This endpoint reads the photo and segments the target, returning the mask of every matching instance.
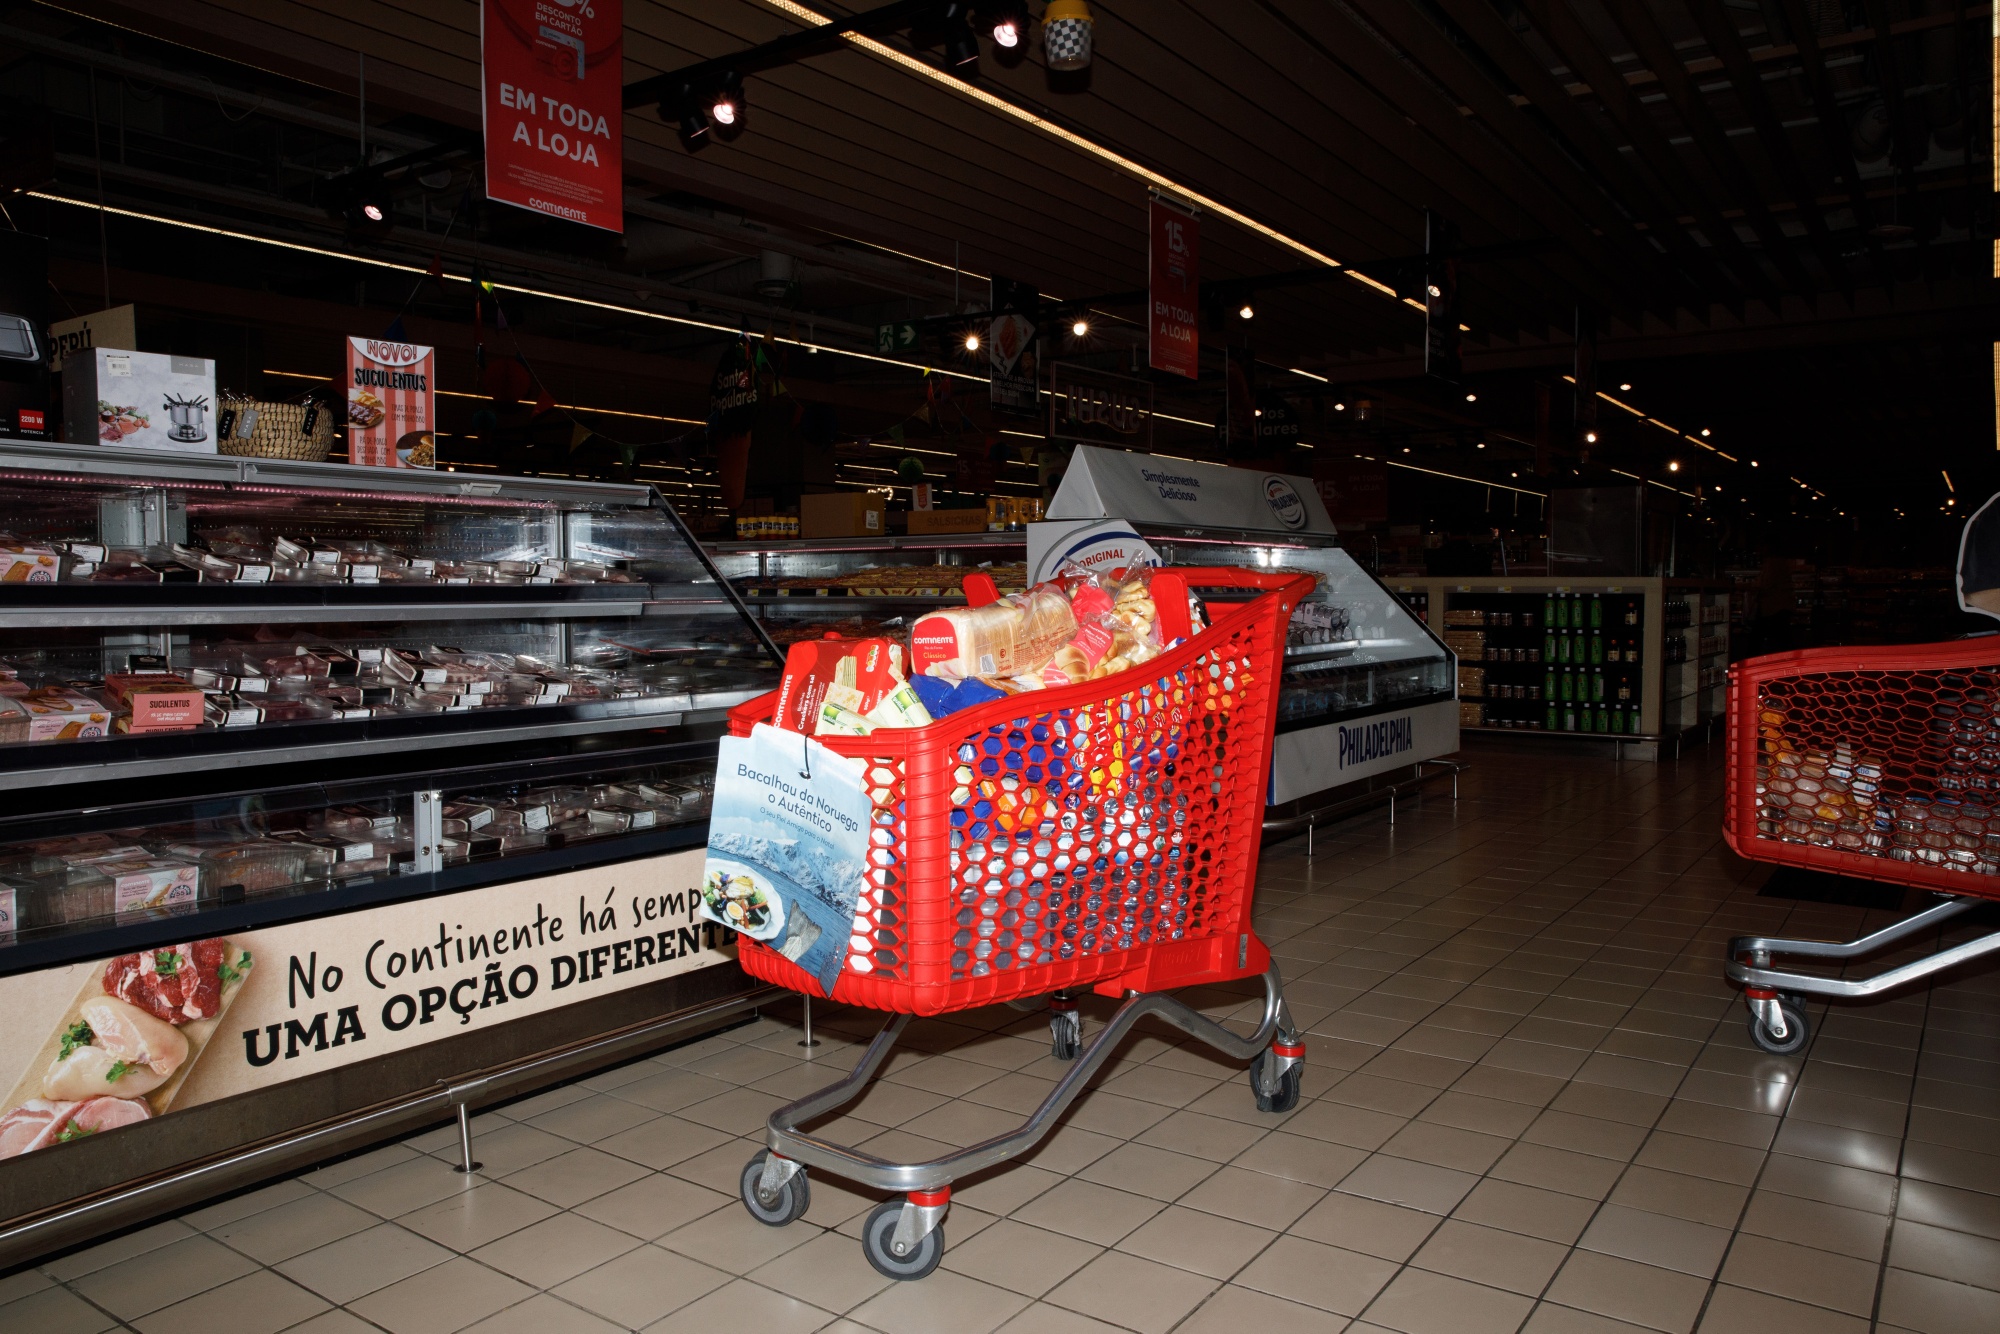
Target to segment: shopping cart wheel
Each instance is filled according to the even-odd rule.
[[[1253,1061],[1247,1074],[1255,1096],[1258,1111],[1277,1113],[1289,1112],[1298,1105],[1301,1093],[1303,1061],[1300,1055],[1292,1055],[1290,1049],[1280,1052],[1274,1048],[1260,1053]],[[1274,1074],[1271,1067],[1275,1061],[1281,1066]]]
[[[1786,994],[1775,998],[1782,1014],[1786,1032],[1783,1038],[1774,1037],[1764,1015],[1753,1008],[1748,1018],[1748,1031],[1753,1043],[1763,1051],[1776,1055],[1789,1055],[1797,1053],[1804,1048],[1810,1035],[1810,1026],[1797,996]]]
[[[904,1200],[892,1199],[877,1206],[866,1218],[862,1236],[864,1252],[870,1264],[885,1277],[905,1281],[923,1278],[937,1268],[942,1259],[944,1240],[941,1225],[935,1225],[910,1247],[907,1254],[899,1255],[894,1252],[893,1245],[898,1222],[905,1208]]]
[[[1076,1058],[1081,1046],[1081,1025],[1079,1012],[1073,1008],[1066,1010],[1057,1009],[1051,1012],[1049,1022],[1052,1038],[1052,1057],[1059,1061],[1068,1061]]]
[[[782,1227],[802,1217],[810,1207],[810,1192],[806,1169],[800,1164],[767,1196],[760,1190],[769,1153],[767,1149],[757,1153],[747,1163],[740,1177],[740,1195],[747,1209],[754,1218],[768,1226]]]

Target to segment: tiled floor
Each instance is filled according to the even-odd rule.
[[[1037,1155],[960,1187],[949,1213],[944,1268],[921,1283],[890,1284],[867,1267],[854,1236],[872,1199],[817,1175],[807,1218],[779,1231],[752,1222],[734,1192],[769,1109],[828,1080],[872,1017],[822,1016],[829,1042],[806,1061],[793,1026],[772,1018],[477,1117],[480,1177],[454,1175],[452,1131],[426,1133],[0,1279],[0,1331],[346,1334],[350,1332],[811,1331],[1207,1334],[1392,1330],[1415,1334],[1909,1330],[1992,1334],[2000,1318],[2000,974],[1979,971],[1932,990],[1824,1014],[1806,1060],[1769,1058],[1747,1043],[1741,1002],[1718,979],[1722,942],[1745,929],[1845,936],[1883,915],[1756,895],[1764,873],[1732,858],[1718,840],[1720,775],[1713,753],[1658,767],[1536,751],[1479,750],[1459,803],[1432,795],[1390,829],[1380,813],[1265,853],[1259,916],[1311,1038],[1305,1102],[1283,1117],[1256,1113],[1241,1071],[1162,1033],[1137,1036]],[[1041,1019],[1002,1008],[916,1024],[882,1081],[828,1131],[891,1158],[921,1158],[1014,1124],[1058,1076]],[[1246,992],[1203,997],[1211,1012],[1244,1012]]]

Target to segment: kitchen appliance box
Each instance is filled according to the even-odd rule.
[[[107,348],[94,348],[66,359],[63,373],[64,431],[69,443],[110,445],[185,453],[216,454],[216,386],[213,360]]]

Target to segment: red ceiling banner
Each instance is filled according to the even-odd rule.
[[[623,232],[622,139],[622,0],[482,0],[483,125],[486,149],[486,191],[490,199],[616,232]]]
[[[1149,283],[1149,366],[1193,379],[1199,376],[1199,219],[1190,211],[1154,195],[1150,202],[1149,231],[1150,278]]]

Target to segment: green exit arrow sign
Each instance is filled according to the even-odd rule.
[[[913,322],[900,322],[879,325],[877,331],[877,353],[887,355],[915,350],[919,341],[918,326]]]

